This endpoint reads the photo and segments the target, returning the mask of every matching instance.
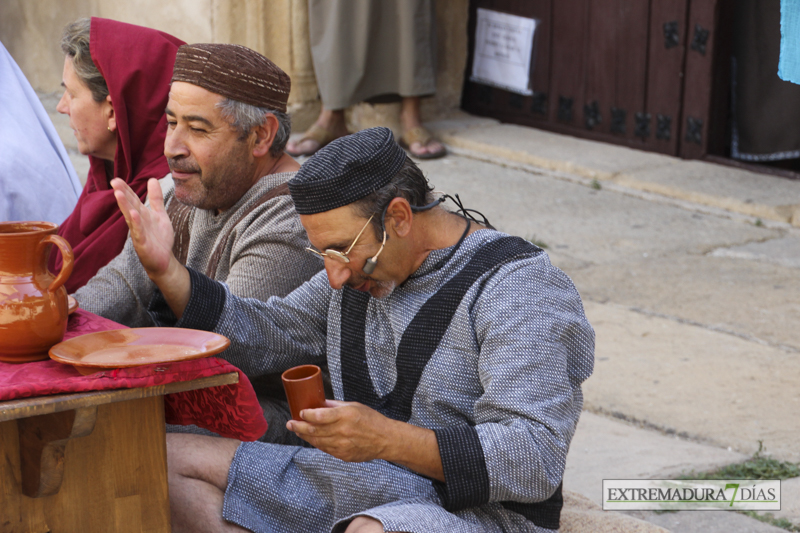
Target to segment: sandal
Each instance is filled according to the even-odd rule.
[[[314,124],[304,133],[301,139],[297,141],[296,145],[299,145],[308,140],[317,142],[319,146],[312,150],[306,151],[293,151],[289,150],[287,145],[285,152],[294,157],[304,156],[308,156],[312,155],[321,148],[328,144],[339,137],[329,130],[321,126]]]
[[[411,146],[415,143],[419,143],[423,146],[427,147],[431,142],[436,140],[430,132],[426,128],[419,126],[404,132],[399,142],[400,146],[409,152],[411,156],[420,159],[433,159],[443,157],[447,154],[447,150],[443,145],[439,151],[419,153],[412,151]]]

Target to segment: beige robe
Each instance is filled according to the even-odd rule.
[[[322,102],[326,108],[334,110],[342,109],[374,97],[387,95],[416,96],[431,95],[435,90],[435,20],[432,0],[309,0],[310,38],[314,67]]]

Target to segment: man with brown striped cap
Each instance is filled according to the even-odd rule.
[[[226,284],[235,295],[265,301],[272,295],[284,296],[322,269],[322,261],[305,252],[308,242],[286,184],[298,171],[299,163],[283,152],[290,133],[290,120],[285,110],[291,85],[288,75],[266,57],[244,46],[223,44],[182,45],[177,53],[166,112],[168,127],[164,145],[175,189],[163,184],[167,209],[176,235],[173,251],[181,263]],[[155,325],[148,308],[155,286],[144,271],[129,238],[122,252],[74,295],[82,308],[131,327],[143,327]],[[277,375],[277,389],[270,376],[253,382],[271,426],[265,438],[279,441],[281,437],[270,433],[281,430],[289,416],[284,403],[266,400],[282,388]]]
[[[167,109],[168,127],[165,149],[175,185],[175,197],[185,204],[219,212],[229,209],[264,175],[297,171],[298,163],[283,152],[291,128],[286,109],[291,80],[280,68],[265,57],[243,46],[218,44],[197,44],[180,46],[176,59]]]

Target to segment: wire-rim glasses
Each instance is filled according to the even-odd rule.
[[[352,243],[345,252],[329,249],[322,251],[317,250],[311,247],[307,247],[306,250],[324,258],[327,257],[342,263],[348,263],[351,261],[347,256],[356,244],[361,236],[369,225],[374,216],[373,213],[367,221]]]

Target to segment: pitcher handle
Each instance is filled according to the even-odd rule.
[[[55,245],[60,249],[62,256],[62,266],[61,270],[57,276],[53,281],[48,288],[48,292],[54,292],[66,282],[72,272],[74,264],[74,254],[70,245],[64,238],[58,235],[47,235],[40,243],[41,246],[48,243]]]

